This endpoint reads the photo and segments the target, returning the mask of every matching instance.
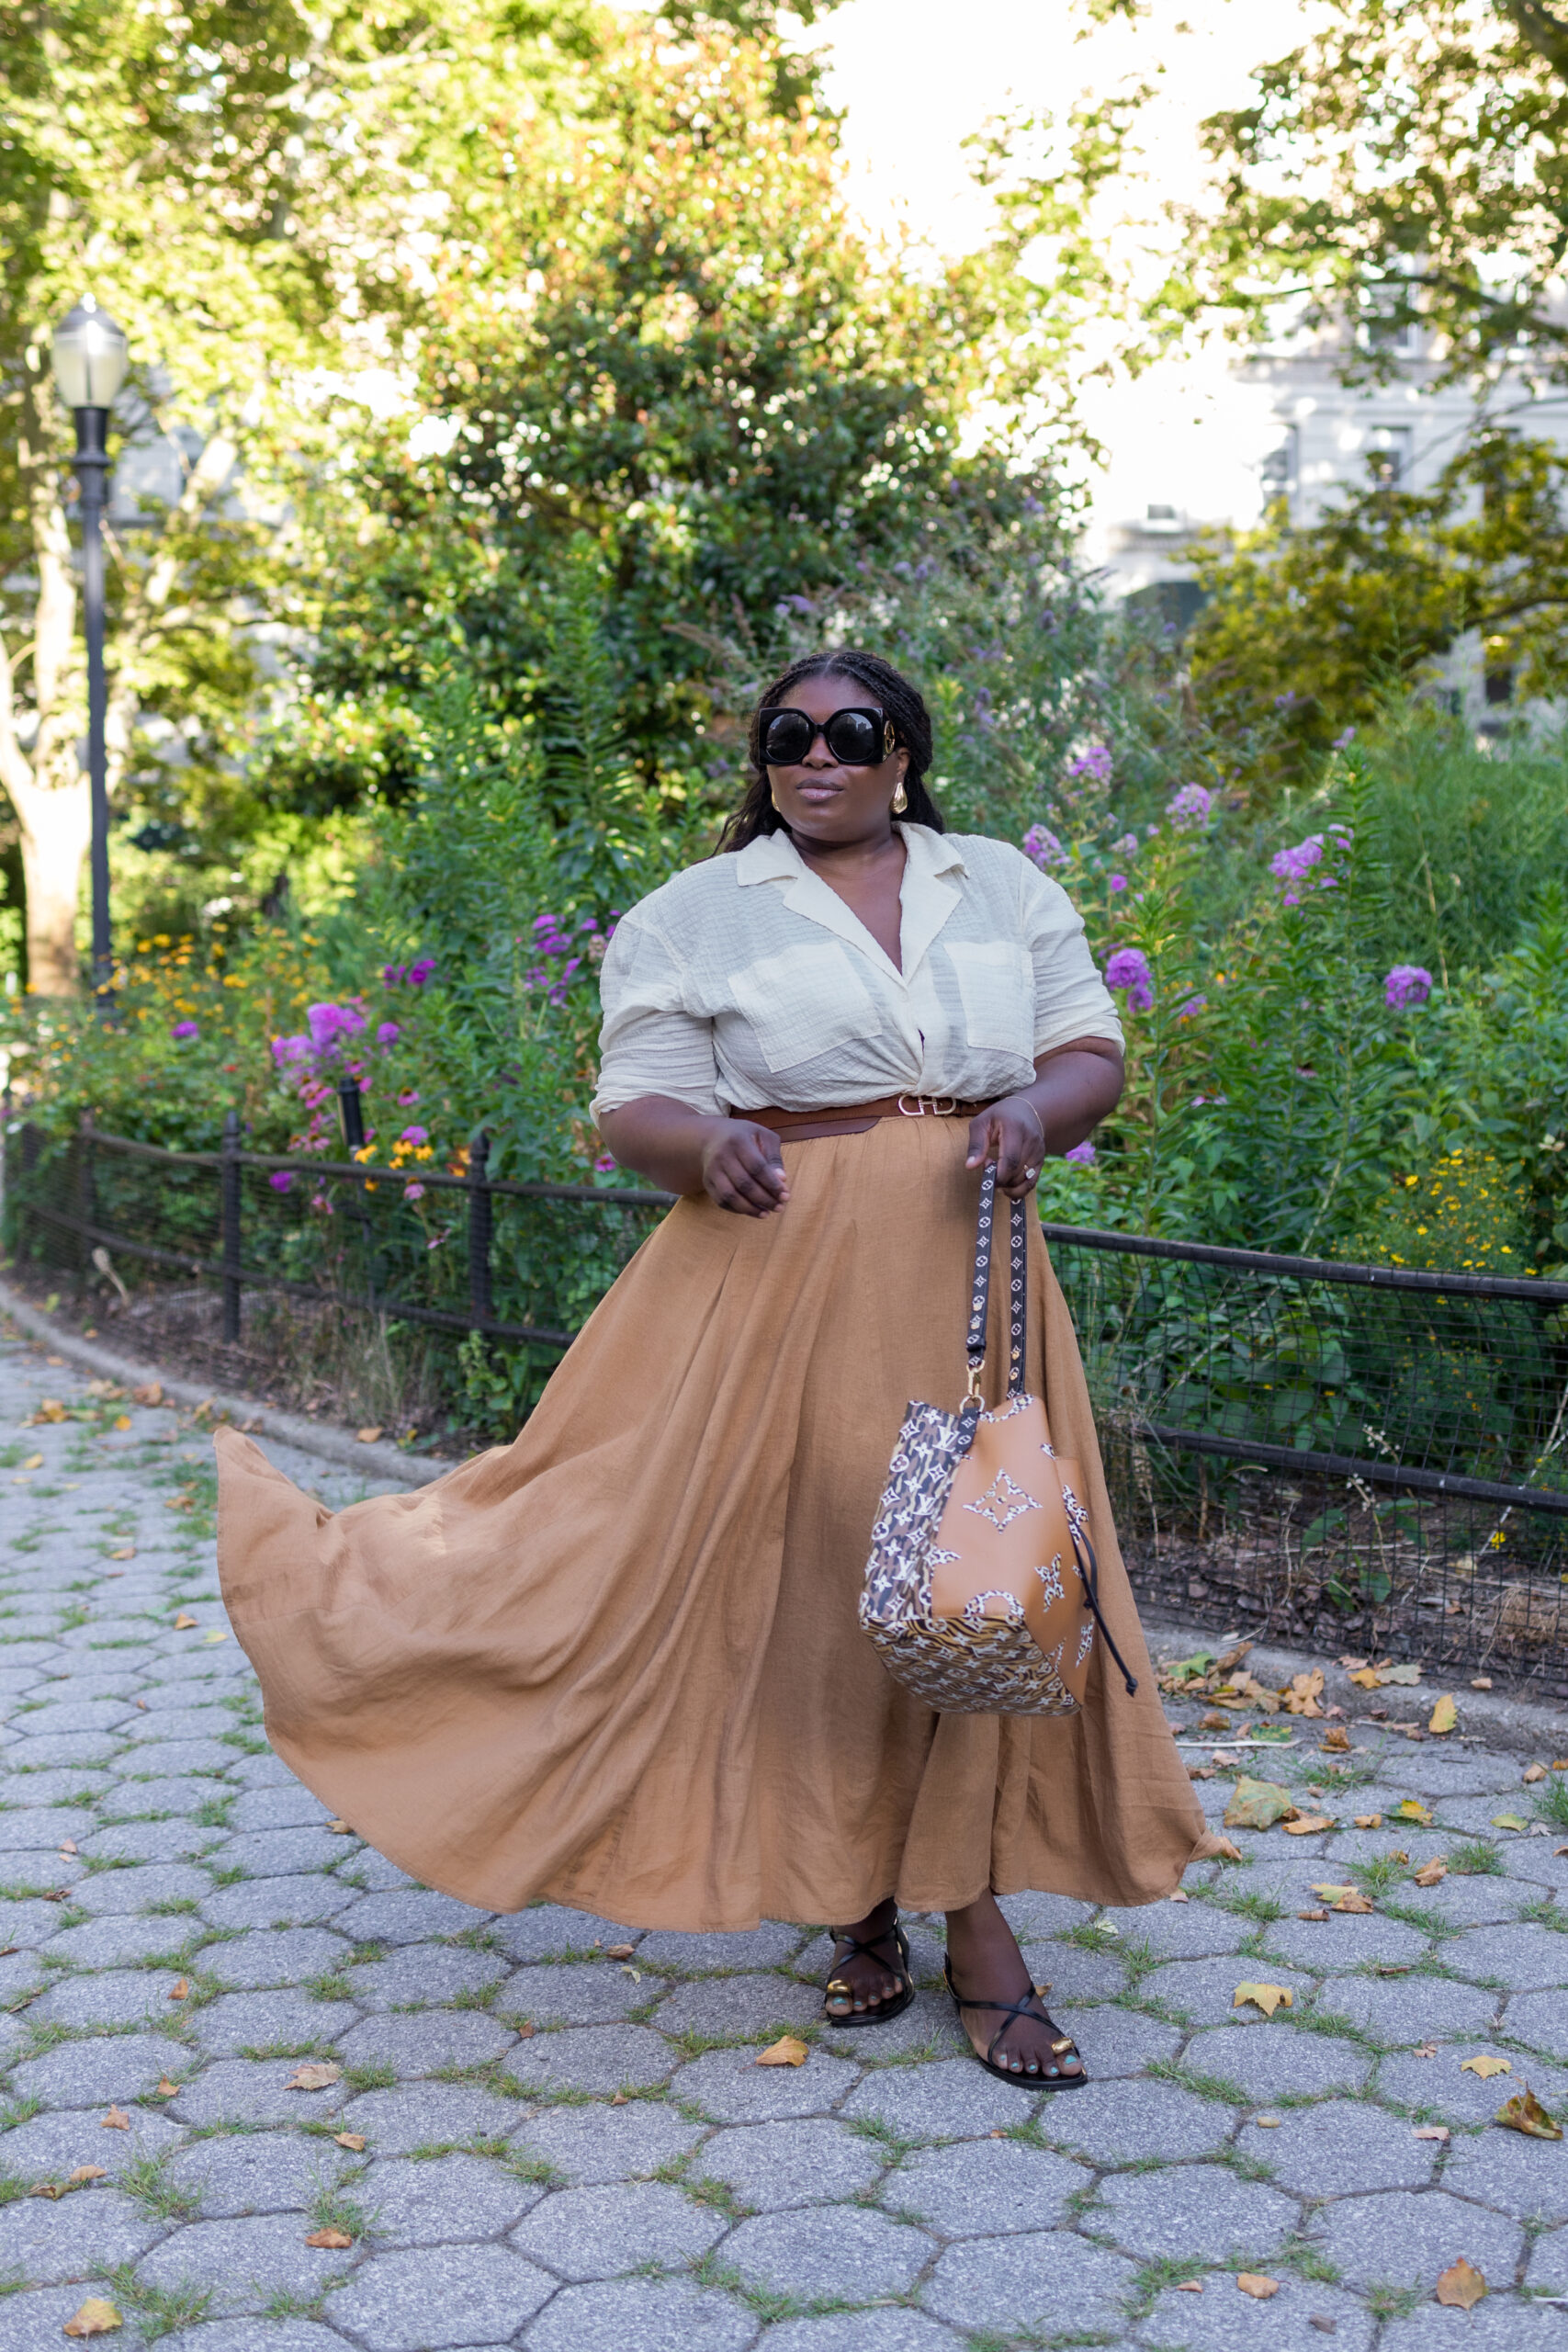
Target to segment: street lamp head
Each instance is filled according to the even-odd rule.
[[[52,359],[55,380],[64,404],[74,411],[83,408],[109,409],[123,381],[129,366],[127,338],[111,316],[88,295],[78,303],[53,332]]]

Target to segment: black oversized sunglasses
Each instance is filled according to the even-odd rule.
[[[833,758],[845,766],[869,766],[890,757],[897,742],[896,729],[878,708],[851,707],[835,711],[825,722],[816,722],[807,713],[795,707],[779,707],[766,716],[763,737],[763,759],[768,765],[798,765],[806,760],[819,734]]]

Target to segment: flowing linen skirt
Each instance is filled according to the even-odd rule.
[[[1130,1700],[1099,1645],[1085,1710],[1059,1720],[935,1714],[890,1679],[855,1618],[872,1526],[907,1401],[959,1402],[979,1175],[964,1168],[968,1123],[924,1117],[783,1147],[793,1195],[784,1215],[755,1222],[689,1197],[667,1215],[599,1306],[518,1437],[416,1492],[375,1497],[333,1515],[274,1469],[253,1441],[220,1430],[220,1565],[230,1619],[261,1678],[271,1744],[295,1772],[375,1847],[421,1881],[488,1910],[516,1910],[540,1895],[639,1927],[740,1930],[766,1915],[815,1923],[858,1918],[889,1892],[918,1911],[1032,1887],[1127,1905],[1168,1894],[1205,1841],[1203,1820],[1165,1722],[1114,1538],[1076,1338],[1031,1211],[1028,1386],[1044,1395],[1055,1444],[1084,1466],[1106,1619],[1141,1687]],[[997,1309],[987,1394],[1000,1395],[1007,1350]]]

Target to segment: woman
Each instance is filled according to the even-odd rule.
[[[220,1563],[231,1616],[262,1678],[272,1744],[299,1774],[375,1845],[423,1881],[495,1910],[542,1895],[638,1926],[735,1930],[767,1916],[841,1922],[823,2012],[832,2024],[869,2028],[900,2013],[914,1991],[897,1906],[947,1913],[949,1973],[976,2055],[1007,2078],[1064,2089],[1086,2080],[1082,2060],[1038,1999],[995,1895],[1030,1886],[1126,1905],[1168,1894],[1203,1842],[1203,1825],[1146,1671],[1134,1700],[1092,1678],[1083,1713],[1055,1719],[936,1715],[890,1679],[855,1620],[871,1527],[907,1400],[957,1401],[981,1165],[1016,1197],[1114,1106],[1122,1083],[1120,1027],[1066,896],[1005,844],[948,835],[924,785],[931,730],[919,694],[874,656],[842,650],[794,665],[764,695],[751,728],[752,784],[716,856],[656,890],[622,921],[605,959],[599,1126],[616,1160],[683,1195],[590,1318],[518,1439],[412,1495],[378,1498],[332,1517],[270,1468],[254,1443],[221,1431]],[[1044,1395],[1059,1449],[1086,1465],[1108,1627],[1136,1673],[1146,1662],[1113,1539],[1076,1340],[1032,1222],[1027,1386]]]

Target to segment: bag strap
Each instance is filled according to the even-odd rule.
[[[984,1370],[996,1208],[997,1162],[989,1161],[983,1170],[977,1221],[976,1247],[966,1349],[969,1375],[968,1390],[961,1409],[965,1448],[971,1442],[982,1404],[980,1375]],[[1023,1392],[1026,1346],[1027,1256],[1027,1225],[1024,1200],[1016,1198],[1010,1203],[1009,1343],[1008,1396],[1016,1396]]]

